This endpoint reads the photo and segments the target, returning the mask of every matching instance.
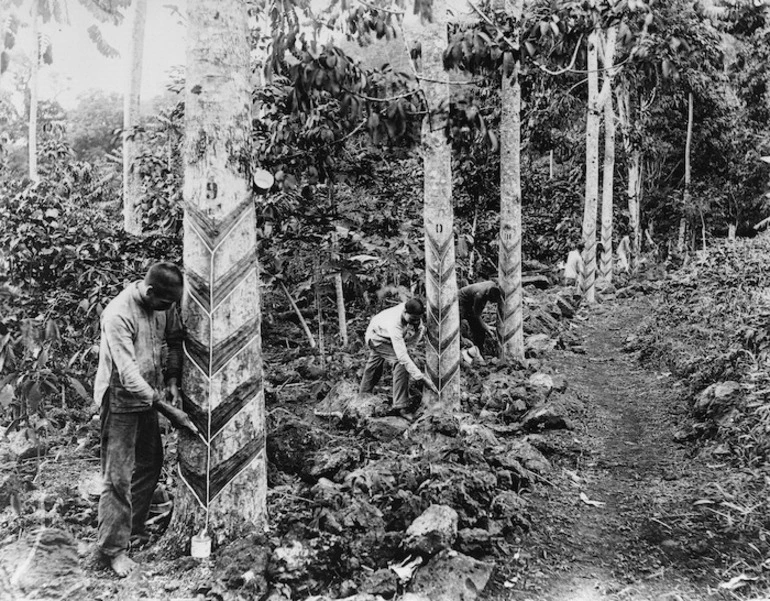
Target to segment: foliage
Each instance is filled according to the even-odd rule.
[[[94,163],[105,160],[106,156],[119,153],[120,143],[120,138],[117,134],[122,127],[123,115],[122,96],[117,93],[109,93],[99,90],[91,90],[80,95],[75,107],[67,112],[67,138],[77,159]]]
[[[140,198],[144,231],[166,233],[176,238],[181,237],[182,227],[182,174],[181,145],[183,141],[183,128],[184,106],[180,100],[170,106],[161,108],[159,112],[129,134],[138,140],[139,151],[134,162],[133,169],[138,170],[142,184],[142,194]]]
[[[140,277],[151,262],[162,259],[179,260],[180,240],[162,235],[143,239],[130,237],[119,229],[120,220],[102,195],[108,192],[94,176],[95,169],[88,163],[76,163],[58,156],[57,168],[47,172],[38,184],[13,184],[0,204],[0,218],[8,226],[0,230],[0,254],[5,260],[5,293],[0,296],[2,327],[3,386],[12,385],[17,417],[43,411],[46,403],[64,387],[84,399],[87,395],[85,382],[91,381],[95,367],[92,347],[98,336],[98,319],[104,305],[131,279]],[[9,394],[6,389],[3,397],[8,403]]]
[[[719,511],[708,512],[712,531],[747,540],[766,540],[768,484],[770,475],[770,446],[767,435],[770,430],[770,404],[766,393],[770,384],[770,340],[767,329],[770,301],[767,292],[770,281],[766,268],[766,258],[770,248],[770,239],[765,236],[754,240],[721,244],[672,275],[661,291],[654,314],[646,321],[632,345],[646,364],[669,371],[684,384],[691,403],[690,425],[682,428],[682,438],[701,438],[704,445],[703,453],[729,465],[722,478],[702,492],[706,508],[719,506]],[[737,392],[720,403],[709,402],[709,386],[723,382],[736,382]],[[746,565],[751,570],[761,570],[761,566]]]

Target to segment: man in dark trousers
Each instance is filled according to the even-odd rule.
[[[487,302],[492,302],[498,305],[498,311],[502,302],[502,294],[500,289],[494,281],[485,281],[465,286],[459,290],[458,295],[460,318],[466,320],[470,329],[472,341],[482,355],[484,354],[484,345],[487,333],[492,334],[491,330],[483,320],[482,315]]]
[[[371,393],[381,377],[385,362],[393,363],[393,403],[392,408],[394,412],[403,412],[409,408],[408,388],[410,375],[415,381],[422,381],[429,389],[438,394],[438,391],[428,375],[422,372],[409,355],[408,346],[416,344],[422,337],[425,329],[421,319],[425,311],[423,303],[418,299],[415,298],[380,312],[371,319],[365,334],[365,341],[369,352],[359,389],[359,393]]]
[[[166,401],[167,395],[177,407],[181,404],[179,385],[182,363],[182,327],[177,307],[182,297],[183,277],[179,268],[172,263],[162,262],[151,266],[144,279],[130,284],[106,306],[101,316],[101,333],[99,361],[94,388],[94,400],[100,408],[102,487],[98,508],[97,548],[119,577],[128,576],[137,566],[128,554],[131,537],[144,534],[144,525],[162,468],[163,452],[157,410],[171,418],[175,424],[195,430],[187,415]]]

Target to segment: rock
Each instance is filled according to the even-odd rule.
[[[360,462],[361,454],[357,448],[341,447],[331,451],[321,450],[314,455],[312,464],[307,473],[313,480],[323,477],[333,478],[341,471],[347,469]]]
[[[530,385],[539,388],[543,389],[548,395],[554,387],[554,383],[553,379],[550,375],[540,372],[531,375],[528,381]]]
[[[515,452],[508,451],[504,451],[488,458],[488,462],[490,466],[501,472],[505,472],[505,482],[499,482],[507,488],[519,490],[528,486],[530,482],[531,473],[523,466]],[[498,473],[498,480],[500,480],[501,473]]]
[[[268,584],[266,579],[268,560],[268,549],[266,541],[257,536],[250,536],[234,540],[226,546],[217,550],[216,559],[216,568],[220,578],[225,582],[230,589],[239,589],[244,592],[249,591],[256,599],[265,595],[268,590]]]
[[[576,305],[573,303],[571,298],[568,298],[562,295],[557,295],[554,300],[555,305],[561,313],[563,317],[567,319],[571,319],[574,315],[576,311]]]
[[[702,391],[696,399],[693,408],[694,414],[702,416],[720,416],[728,412],[734,405],[742,393],[741,385],[738,382],[730,381],[712,384]]]
[[[551,470],[551,464],[540,451],[536,449],[533,445],[523,440],[518,439],[510,442],[507,447],[508,458],[512,458],[521,463],[526,469],[536,473],[542,474],[547,473]]]
[[[374,417],[366,420],[365,425],[365,431],[374,438],[381,441],[391,441],[403,435],[410,428],[410,422],[402,417],[394,416],[386,416],[384,417]]]
[[[548,429],[571,429],[571,424],[565,414],[566,411],[563,405],[557,402],[549,402],[539,407],[532,409],[526,413],[522,419],[522,426],[524,430],[530,432]]]
[[[287,474],[298,474],[305,471],[310,461],[309,456],[318,449],[323,447],[328,440],[326,437],[322,439],[320,434],[305,424],[293,421],[281,425],[267,434],[266,448],[268,460],[279,470]]]
[[[553,384],[553,389],[557,392],[562,393],[566,391],[568,384],[567,380],[563,375],[559,374],[551,375],[551,380]]]
[[[527,337],[525,341],[525,352],[529,351],[537,354],[541,354],[553,350],[556,346],[556,341],[552,339],[546,334],[541,333],[539,334],[534,334]]]
[[[388,404],[388,399],[374,394],[362,394],[358,392],[359,385],[349,381],[341,381],[332,387],[328,394],[315,405],[314,414],[319,417],[331,417],[339,419],[351,419],[355,421],[374,416],[379,413],[384,413]]]
[[[508,520],[513,519],[517,519],[522,513],[526,505],[524,499],[517,493],[513,491],[503,491],[494,498],[490,507],[496,517]]]
[[[457,537],[459,516],[456,511],[449,506],[432,504],[408,527],[403,544],[407,551],[424,555],[433,555],[443,549],[450,548]]]
[[[384,520],[382,512],[376,507],[364,499],[356,497],[351,500],[348,505],[340,510],[335,514],[339,522],[343,527],[354,530],[375,531],[384,529]]]
[[[393,597],[398,591],[398,587],[399,579],[393,570],[389,569],[379,569],[366,577],[360,587],[362,593],[377,595],[389,598]]]
[[[454,551],[444,550],[435,557],[425,566],[417,571],[408,592],[422,595],[433,601],[474,601],[485,588],[492,574],[493,564],[480,561]]]
[[[316,484],[311,487],[311,493],[314,499],[324,505],[331,506],[337,506],[337,502],[343,494],[342,486],[326,478],[321,477]]]
[[[268,569],[272,580],[276,580],[284,582],[297,581],[303,580],[307,578],[307,573],[311,566],[317,563],[317,559],[314,555],[313,551],[301,542],[296,540],[276,548],[271,556]]]
[[[493,543],[491,533],[482,528],[464,528],[459,531],[456,545],[459,551],[467,555],[474,556],[483,556],[489,554]]]
[[[8,585],[16,590],[14,595],[2,598],[19,599],[55,599],[64,598],[72,595],[72,587],[84,578],[79,562],[76,543],[69,533],[58,529],[41,527],[29,533],[0,550],[0,569],[4,575],[10,575],[10,581],[3,582],[0,592]]]

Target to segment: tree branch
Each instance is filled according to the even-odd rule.
[[[364,0],[356,0],[361,4],[371,9],[376,11],[380,11],[395,15],[399,15],[400,16],[405,14],[405,11],[399,10],[390,9],[382,7],[378,7],[369,3]]]
[[[472,0],[466,0],[470,7],[485,21],[492,27],[498,31],[501,35],[502,39],[510,46],[512,50],[518,51],[520,47],[520,44],[518,44],[503,35],[501,29],[482,11],[478,8]]]

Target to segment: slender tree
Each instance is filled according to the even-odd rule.
[[[182,310],[188,333],[185,341],[184,408],[198,427],[199,436],[186,435],[180,439],[179,462],[182,481],[168,541],[176,546],[192,531],[208,529],[215,544],[265,526],[266,490],[265,430],[259,277],[256,243],[256,214],[252,196],[249,157],[252,94],[247,0],[191,0],[188,9],[184,163],[184,257],[186,284]]]
[[[595,28],[589,36],[587,41],[588,101],[586,124],[586,168],[585,201],[582,228],[582,237],[584,245],[583,257],[584,269],[582,289],[584,297],[588,303],[594,303],[596,299],[595,294],[596,266],[596,228],[599,176],[598,148],[601,113],[601,105],[598,84],[598,53],[599,33]]]
[[[126,92],[124,98],[123,141],[123,207],[124,229],[128,232],[134,234],[140,234],[142,229],[142,215],[140,201],[141,183],[138,171],[133,168],[133,164],[137,155],[137,145],[135,139],[135,129],[139,122],[140,110],[143,52],[147,6],[147,0],[134,0],[134,12],[131,31],[130,48],[128,60],[129,66]]]
[[[604,152],[602,194],[601,227],[602,253],[600,260],[600,278],[607,283],[611,283],[613,268],[613,206],[615,159],[615,142],[616,132],[612,90],[614,70],[614,58],[617,29],[614,25],[607,30],[604,47],[603,93],[604,101]]]
[[[522,285],[521,274],[521,243],[522,239],[521,208],[521,88],[519,80],[519,72],[521,67],[520,56],[508,51],[505,55],[502,77],[501,99],[502,107],[500,130],[500,240],[498,262],[498,281],[504,296],[502,314],[498,315],[498,333],[503,359],[508,360],[524,360]],[[505,11],[515,19],[514,43],[519,43],[524,0],[506,0]]]
[[[40,50],[41,44],[39,33],[39,14],[41,7],[40,0],[33,0],[31,4],[31,19],[32,41],[31,66],[28,86],[29,92],[28,150],[28,176],[34,182],[39,181],[37,154],[38,82],[41,54]]]

